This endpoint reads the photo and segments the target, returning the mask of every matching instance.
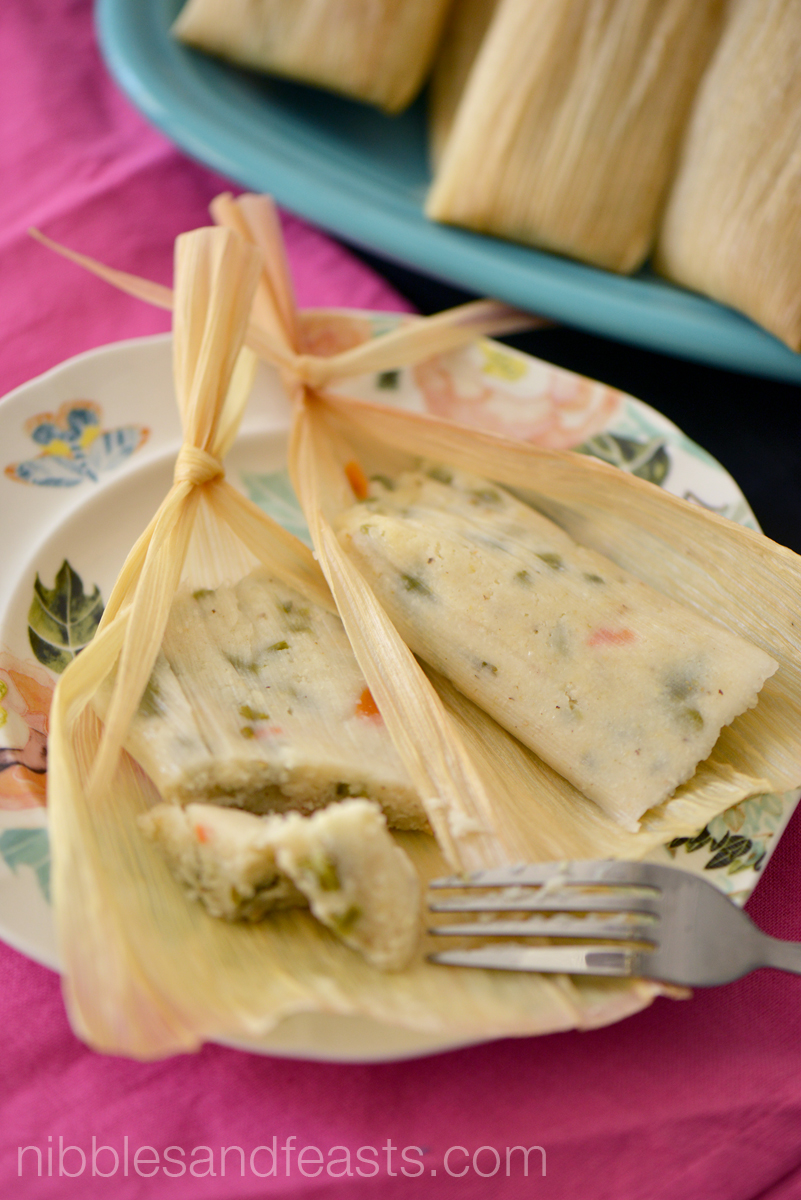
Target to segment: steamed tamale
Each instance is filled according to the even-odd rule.
[[[329,806],[305,819],[295,812],[273,820],[282,826],[275,832],[277,864],[307,898],[314,916],[334,931],[345,943],[360,951],[373,965],[389,970],[402,968],[411,958],[421,934],[421,890],[418,875],[407,854],[394,841],[377,806],[360,798]]]
[[[801,191],[799,187],[801,148],[801,5],[797,0],[738,0],[697,96],[659,236],[656,258],[657,269],[672,279],[743,311],[797,350],[801,349]]]
[[[259,568],[233,586],[179,591],[173,603],[161,651],[126,739],[126,747],[153,779],[164,799],[184,804],[204,800],[262,812],[291,808],[306,812],[347,796],[367,796],[379,802],[393,825],[404,828],[426,828],[424,812],[367,689],[339,619]]]
[[[173,28],[181,40],[248,67],[288,76],[354,97],[395,113],[408,105],[420,89],[429,68],[450,0],[188,0]]]
[[[229,807],[194,803],[183,807],[162,802],[138,818],[141,829],[156,846],[191,899],[200,900],[212,916],[233,920],[257,922],[274,909],[307,905],[306,898],[277,866],[275,841],[270,834],[272,819]]]
[[[372,482],[371,497],[342,515],[339,537],[412,649],[626,828],[635,829],[642,814],[671,795],[713,748],[722,727],[756,702],[758,690],[778,665],[763,651],[646,586],[601,555],[577,546],[563,530],[498,486],[460,472],[434,467],[430,473],[407,473],[394,482]]]
[[[693,93],[718,36],[723,0],[538,0],[501,0],[473,68],[425,208],[429,217],[555,250],[620,272],[633,271],[643,262],[652,244],[659,212]]]
[[[400,969],[413,954],[420,932],[420,882],[409,858],[388,832],[385,819],[376,805],[361,798],[339,802],[306,818],[298,813],[262,816],[209,804],[174,805],[160,804],[139,818],[140,827],[159,849],[191,897],[201,900],[212,915],[234,920],[258,921],[273,909],[309,905],[315,917],[380,969]]]

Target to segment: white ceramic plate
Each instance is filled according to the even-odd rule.
[[[0,592],[0,937],[33,959],[59,969],[49,898],[49,855],[42,755],[49,697],[59,673],[98,615],[129,549],[167,491],[181,438],[171,379],[170,338],[166,335],[104,347],[75,358],[16,390],[0,404],[0,495],[5,547]],[[348,393],[450,416],[553,446],[580,446],[754,528],[754,519],[739,489],[723,468],[664,418],[641,402],[493,343],[485,342],[429,366],[357,380],[348,386]],[[796,793],[751,799],[717,818],[699,836],[660,851],[655,857],[703,873],[741,902],[749,895],[799,798]],[[262,366],[240,436],[227,461],[228,478],[295,533],[306,532],[284,468],[289,409],[274,373]],[[289,1056],[344,1061],[380,1061],[425,1054],[453,1046],[450,1040],[354,1018],[308,1014],[287,1019],[265,1039],[246,1048]],[[351,317],[355,333],[377,333],[398,318],[365,314]],[[67,604],[74,618],[63,646],[55,627]]]

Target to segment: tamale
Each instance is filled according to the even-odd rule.
[[[658,216],[694,90],[717,39],[724,0],[539,0],[501,0],[477,57],[425,206],[428,217],[553,250],[620,272],[634,271],[645,260],[654,239]]]
[[[156,845],[191,898],[200,899],[211,914],[233,920],[257,921],[276,909],[309,904],[315,917],[379,969],[401,969],[411,958],[420,934],[420,882],[409,857],[393,840],[376,805],[362,798],[341,801],[306,818],[295,812],[265,817],[208,804],[192,804],[184,808],[160,803],[138,820],[141,828]]]
[[[455,0],[451,7],[434,63],[428,89],[428,134],[430,159],[435,168],[440,162],[462,94],[472,67],[499,0]]]
[[[337,525],[342,541],[410,647],[626,828],[637,830],[641,814],[669,797],[711,751],[723,726],[756,702],[758,690],[779,665],[761,650],[653,591],[600,555],[580,548],[556,525],[485,479],[435,467],[427,473],[408,473],[393,481],[374,481],[369,498],[343,514]]]
[[[363,799],[351,799],[319,811],[305,819],[295,812],[272,820],[281,825],[275,830],[277,864],[307,897],[314,916],[381,970],[397,970],[409,963],[421,935],[421,888],[418,875],[408,855],[393,839],[377,806]]]
[[[339,618],[260,568],[235,583],[211,588],[181,587],[173,602],[160,653],[124,744],[148,773],[165,799],[183,804],[204,800],[264,813],[293,808],[307,812],[348,795],[375,798],[396,828],[427,829],[426,816],[363,680]]]
[[[738,0],[700,87],[684,139],[678,172],[672,187],[659,234],[655,260],[656,269],[673,280],[744,312],[796,350],[801,349],[801,192],[798,187],[801,150],[801,7],[796,0]]]
[[[427,75],[450,0],[223,0],[188,0],[172,28],[177,38],[244,66],[283,75],[340,92],[392,112],[399,112],[413,100]]]
[[[212,916],[233,920],[257,922],[276,909],[306,905],[306,898],[277,866],[275,842],[270,835],[270,819],[229,807],[193,803],[184,807],[169,803],[159,803],[139,817],[139,825],[146,837],[156,846],[190,899],[200,900]]]

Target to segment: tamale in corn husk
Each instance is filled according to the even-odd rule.
[[[658,216],[694,90],[716,42],[723,6],[720,0],[598,0],[501,0],[473,67],[426,204],[428,217],[563,253],[620,272],[634,271],[646,258],[655,235]]]
[[[59,682],[53,706],[49,788],[54,858],[54,900],[68,1006],[76,1030],[98,1048],[143,1058],[196,1047],[207,1037],[255,1041],[285,1015],[311,1011],[348,1014],[457,1038],[573,1027],[615,1020],[647,1003],[658,989],[637,984],[609,987],[588,982],[581,993],[566,980],[502,980],[460,972],[443,974],[424,960],[421,948],[410,967],[390,978],[359,958],[306,912],[283,912],[256,926],[237,926],[218,920],[182,896],[166,865],[142,835],[138,820],[160,800],[152,782],[119,747],[152,671],[178,579],[212,588],[220,575],[235,578],[258,561],[324,605],[328,593],[308,551],[235,494],[222,477],[219,456],[235,435],[248,371],[231,372],[243,337],[253,280],[253,256],[232,233],[203,231],[178,242],[175,337],[176,381],[187,441],[179,457],[174,488],[133,551],[110,598],[101,630]],[[503,850],[485,813],[482,826],[471,808],[481,787],[475,786],[455,817],[450,849],[467,842],[467,862],[503,861]],[[445,714],[439,716],[442,760],[430,773],[463,775],[470,762]],[[431,837],[411,834],[401,837],[422,880],[447,868]],[[91,702],[110,674],[117,681],[102,727]],[[447,797],[431,798],[432,823],[447,826]],[[454,332],[446,324],[433,327],[447,345]],[[280,305],[267,341],[283,323]],[[411,736],[421,736],[410,712]],[[469,320],[458,336],[471,336]],[[163,302],[163,291],[147,289]],[[422,326],[424,344],[432,331]]]
[[[482,477],[432,467],[371,483],[367,498],[345,512],[336,526],[343,546],[358,565],[409,646],[624,827],[637,831],[642,813],[669,798],[711,752],[724,725],[757,702],[757,692],[778,664],[761,650],[659,594],[613,565],[610,559],[578,547],[558,526]]]
[[[718,48],[701,84],[685,136],[679,165],[660,230],[654,266],[667,277],[744,312],[796,350],[801,349],[801,193],[798,186],[801,145],[801,6],[793,0],[736,0]]]
[[[391,113],[401,111],[414,99],[427,74],[451,0],[220,0],[188,0],[172,29],[176,36],[189,44],[242,65],[285,76],[336,91],[377,106]]]
[[[506,441],[430,418],[342,399],[329,389],[349,376],[416,361],[512,315],[485,305],[413,322],[328,360],[302,354],[274,216],[264,200],[248,197],[215,205],[217,219],[238,229],[268,253],[246,339],[277,363],[297,408],[289,459],[328,582],[365,679],[422,800],[440,845],[423,833],[399,835],[424,880],[452,865],[599,854],[639,857],[674,834],[691,832],[743,796],[795,786],[801,779],[801,673],[793,602],[800,580],[797,556],[632,477],[586,458]],[[640,833],[625,831],[438,676],[424,674],[340,545],[331,525],[362,488],[360,473],[394,472],[416,464],[420,454],[537,494],[528,497],[585,545],[590,545],[680,602],[707,614],[776,657],[780,668],[764,687],[757,708],[734,722],[712,756],[668,802],[646,815]],[[300,912],[281,913],[254,927],[234,927],[185,902],[167,869],[141,837],[136,817],[157,799],[147,778],[124,756],[109,788],[86,786],[101,729],[86,702],[115,661],[131,607],[117,605],[120,614],[62,677],[54,709],[52,804],[54,816],[55,896],[72,1018],[78,1030],[96,1046],[146,1058],[193,1046],[210,1037],[255,1040],[292,1012],[342,1013],[457,1038],[534,1032],[606,1023],[644,1006],[659,989],[637,982],[526,978],[435,968],[420,957],[395,977],[380,975]],[[324,599],[327,594],[304,554],[284,540],[284,572]],[[180,341],[185,293],[200,307],[209,298],[201,276],[179,285],[175,337]],[[164,291],[106,272],[120,285],[159,303],[174,302]],[[277,569],[253,525],[249,544]],[[203,493],[229,495],[216,480]]]
[[[439,164],[470,72],[499,0],[454,0],[443,33],[434,63],[428,89],[428,131],[430,160],[435,168]]]

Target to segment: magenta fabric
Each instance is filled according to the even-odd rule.
[[[609,1029],[490,1044],[407,1063],[361,1066],[293,1062],[208,1046],[198,1054],[147,1065],[96,1055],[75,1038],[66,1021],[57,976],[0,944],[0,1193],[3,1197],[136,1198],[376,1197],[547,1197],[557,1200],[787,1200],[801,1196],[801,979],[769,971],[682,1002],[660,1000],[647,1011]],[[106,74],[97,54],[89,0],[3,0],[0,39],[0,394],[74,353],[103,343],[166,329],[168,316],[119,294],[56,258],[25,236],[30,225],[117,266],[167,282],[174,235],[204,221],[208,201],[228,184],[177,152],[133,111]],[[288,216],[286,236],[301,303],[404,309],[401,298],[323,235]],[[793,820],[749,908],[769,932],[801,940],[801,899],[798,885],[801,820]],[[542,1146],[530,1154],[528,1177],[518,1150],[506,1174],[506,1148]]]

